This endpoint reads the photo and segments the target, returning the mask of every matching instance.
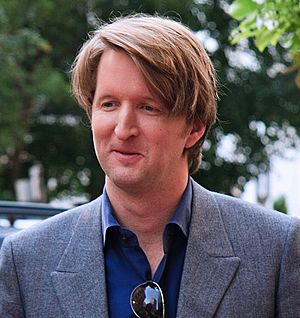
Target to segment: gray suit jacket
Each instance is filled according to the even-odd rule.
[[[193,195],[192,218],[178,304],[177,318],[210,317],[222,317],[235,318],[300,317],[300,221],[278,213],[272,212],[230,197],[210,192],[193,182]],[[101,234],[101,197],[94,201],[56,216],[6,239],[2,247],[0,259],[0,318],[37,317],[108,318],[103,250]]]

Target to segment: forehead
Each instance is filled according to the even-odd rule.
[[[148,95],[152,97],[157,97],[151,91],[142,73],[136,65],[132,58],[123,50],[117,50],[108,48],[104,50],[104,51],[100,59],[97,70],[96,87],[96,94],[107,90],[114,91],[121,93],[132,93],[144,95]]]
[[[122,65],[126,64],[130,67],[136,67],[133,60],[132,59],[124,50],[107,47],[103,50],[103,51],[102,55],[101,55],[98,67],[98,69],[100,68],[113,67],[119,69],[121,64]]]
[[[104,51],[100,58],[97,70],[97,77],[101,77],[115,79],[115,80],[120,77],[126,77],[130,80],[143,82],[145,81],[142,74],[135,64],[131,57],[123,50],[117,50],[108,48],[104,50]]]

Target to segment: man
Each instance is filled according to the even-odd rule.
[[[189,176],[199,168],[201,147],[208,131],[216,117],[216,83],[213,67],[202,46],[188,29],[179,23],[163,18],[138,15],[118,19],[99,28],[84,45],[76,59],[72,71],[72,84],[75,97],[90,117],[96,155],[107,177],[102,196],[94,201],[61,214],[6,239],[2,248],[0,267],[0,317],[7,317],[169,317],[300,317],[300,222],[287,216],[252,205],[230,197],[208,191],[194,182]]]

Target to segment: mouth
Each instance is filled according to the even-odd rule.
[[[112,153],[118,161],[120,161],[124,163],[132,163],[138,160],[142,157],[142,154],[139,152],[130,151],[121,149],[114,149],[113,148]]]
[[[124,148],[126,147],[116,147],[111,149],[112,151],[113,152],[118,153],[122,155],[129,155],[127,156],[134,155],[141,155],[141,152],[137,151],[135,150],[137,149],[133,149],[128,147]]]
[[[131,156],[132,155],[140,155],[140,153],[136,152],[127,151],[113,150],[113,152],[123,155]]]

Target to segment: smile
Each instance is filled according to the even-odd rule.
[[[134,152],[121,151],[117,150],[113,150],[112,153],[115,158],[119,161],[123,163],[134,163],[143,157],[142,156],[140,153]]]

